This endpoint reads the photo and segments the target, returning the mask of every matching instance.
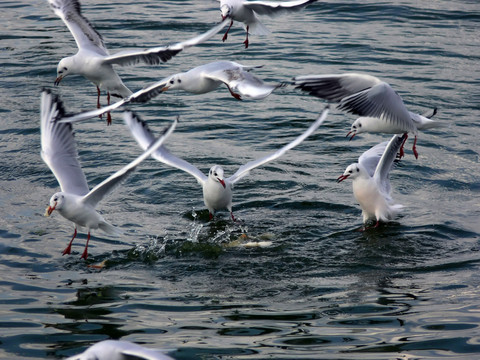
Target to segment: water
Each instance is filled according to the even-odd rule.
[[[130,340],[149,347],[166,349],[177,359],[470,359],[480,357],[479,150],[479,35],[480,8],[477,1],[320,2],[291,17],[263,20],[272,33],[269,37],[251,36],[251,48],[243,50],[244,33],[236,23],[226,43],[221,42],[221,33],[204,45],[189,49],[164,65],[117,68],[125,83],[134,91],[170,74],[223,58],[251,65],[266,65],[255,74],[269,82],[288,81],[296,75],[365,71],[386,80],[401,94],[410,110],[418,113],[438,106],[437,120],[449,126],[419,134],[419,160],[415,160],[407,143],[407,156],[392,173],[393,197],[407,208],[395,221],[372,231],[358,232],[362,216],[347,181],[338,185],[335,180],[364,150],[390,136],[365,135],[348,142],[344,137],[355,117],[332,110],[326,123],[306,142],[277,161],[256,170],[234,188],[234,213],[242,221],[234,225],[223,211],[210,223],[195,179],[149,159],[99,207],[106,218],[126,232],[118,239],[94,231],[87,263],[79,259],[87,236],[81,232],[70,256],[60,256],[74,228],[56,213],[51,219],[42,216],[49,199],[58,188],[55,178],[40,158],[39,99],[41,87],[53,88],[57,60],[76,51],[72,36],[44,1],[6,1],[1,2],[0,153],[0,272],[0,359],[32,359],[61,358],[80,352],[93,343],[109,338]],[[179,114],[181,122],[168,142],[169,149],[206,171],[214,163],[222,164],[229,175],[240,165],[280,147],[302,132],[321,110],[324,102],[287,87],[260,101],[235,101],[224,88],[209,94],[195,96],[180,92],[165,94],[146,104],[131,107],[158,132]],[[112,1],[83,1],[83,12],[102,34],[111,53],[122,48],[148,47],[186,39],[206,30],[221,18],[215,1]],[[141,153],[116,112],[110,128],[97,119],[75,126],[81,161],[91,187]],[[53,91],[60,93],[69,111],[89,110],[95,106],[95,87],[83,78],[71,76]],[[242,247],[248,241],[272,242],[268,247]],[[104,262],[102,270],[87,266]]]

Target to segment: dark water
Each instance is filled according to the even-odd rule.
[[[365,72],[386,80],[401,94],[410,110],[418,113],[438,106],[437,119],[448,126],[419,134],[418,161],[409,152],[392,174],[393,197],[407,208],[396,221],[365,233],[354,231],[361,226],[361,212],[352,195],[350,184],[333,181],[364,151],[390,135],[366,135],[349,142],[344,137],[355,117],[333,110],[325,125],[303,144],[279,160],[253,172],[235,187],[234,212],[241,222],[233,225],[226,213],[219,213],[215,222],[209,222],[198,185],[192,177],[148,159],[126,183],[100,204],[105,218],[126,232],[118,239],[94,231],[88,263],[79,259],[86,237],[82,231],[71,256],[60,256],[74,228],[56,213],[51,219],[42,216],[51,195],[58,190],[56,180],[40,158],[39,95],[42,87],[53,88],[57,60],[76,51],[75,42],[62,22],[51,12],[46,1],[3,1],[0,5],[1,95],[0,150],[0,358],[19,359],[61,358],[80,352],[95,342],[109,338],[130,340],[154,348],[172,349],[169,353],[177,359],[469,359],[480,358],[480,239],[479,116],[480,4],[476,1],[389,1],[320,2],[291,17],[263,20],[272,33],[269,37],[251,36],[251,48],[243,50],[244,34],[237,23],[225,44],[220,34],[204,45],[185,51],[165,65],[117,68],[128,87],[135,90],[172,73],[222,58],[250,65],[266,65],[255,73],[269,82],[288,81],[294,76],[314,73]],[[285,87],[262,101],[235,101],[224,88],[209,94],[195,96],[179,92],[164,95],[147,104],[133,107],[156,132],[180,114],[181,122],[168,142],[169,149],[206,171],[214,163],[222,164],[229,175],[241,164],[280,147],[305,129],[323,107],[323,102]],[[216,1],[83,1],[84,13],[103,35],[111,52],[121,48],[146,47],[182,40],[206,30],[221,18]],[[75,126],[81,161],[91,187],[141,153],[123,125],[120,113],[114,113],[114,125],[107,128],[102,121],[94,120]],[[57,89],[70,111],[90,110],[95,104],[95,87],[83,78],[71,76]],[[247,241],[271,242],[268,247],[244,247]],[[101,271],[86,265],[105,263]]]

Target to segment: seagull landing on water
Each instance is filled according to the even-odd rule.
[[[284,86],[284,84],[269,85],[250,73],[251,70],[262,66],[249,67],[230,61],[218,61],[202,65],[185,72],[175,74],[165,78],[155,83],[150,86],[136,92],[126,98],[108,106],[98,109],[81,113],[62,119],[62,122],[76,122],[101,115],[111,111],[125,104],[133,102],[145,102],[168,90],[183,90],[195,94],[201,94],[213,91],[223,84],[225,84],[233,97],[239,100],[246,99],[256,100],[265,98],[278,88]]]
[[[358,163],[350,164],[342,175],[338,177],[337,183],[349,178],[353,180],[352,184],[354,196],[362,209],[363,219],[364,225],[372,218],[376,219],[376,223],[374,227],[378,227],[381,222],[385,222],[392,219],[403,207],[402,205],[394,204],[391,195],[391,187],[389,179],[389,174],[399,151],[406,138],[406,134],[401,135],[394,135],[390,141],[378,144],[362,154],[359,158]]]
[[[81,13],[81,7],[79,0],[49,0],[50,5],[56,15],[62,19],[75,39],[79,51],[74,55],[61,59],[57,67],[57,77],[55,81],[55,85],[59,84],[63,78],[70,74],[82,75],[97,86],[97,107],[100,108],[100,89],[106,90],[108,105],[110,104],[110,95],[122,98],[129,97],[133,93],[124,85],[121,79],[115,71],[112,65],[133,65],[141,62],[151,65],[156,65],[162,62],[166,62],[186,48],[202,43],[216,34],[225,26],[227,21],[222,22],[203,34],[186,41],[166,46],[157,47],[144,50],[127,50],[110,55],[104,44],[102,37]],[[107,123],[111,124],[111,117],[107,115]]]
[[[245,48],[248,48],[249,45],[248,34],[265,35],[269,34],[269,30],[260,22],[256,15],[267,15],[273,17],[282,14],[301,10],[308,5],[317,1],[318,0],[300,0],[279,2],[269,1],[228,0],[220,0],[220,8],[223,20],[230,19],[230,24],[221,41],[227,41],[228,33],[234,21],[242,22],[246,33]]]
[[[82,353],[68,358],[65,360],[126,360],[130,359],[135,360],[173,360],[172,358],[155,350],[146,348],[131,342],[119,340],[104,340],[93,345]]]
[[[184,171],[195,177],[198,182],[202,186],[204,202],[209,211],[210,219],[212,219],[216,210],[227,209],[230,213],[232,220],[236,221],[232,211],[232,191],[234,184],[247,175],[253,169],[278,158],[288,151],[301,143],[317,129],[323,122],[326,118],[328,113],[328,107],[326,107],[318,118],[306,131],[291,142],[273,153],[243,165],[230,177],[225,178],[223,168],[219,165],[215,165],[211,167],[207,177],[197,168],[188,162],[173,155],[163,146],[153,153],[152,157],[165,164],[179,169]],[[134,116],[126,118],[127,125],[130,127],[132,135],[144,150],[151,142],[154,137],[146,123]]]
[[[81,258],[87,259],[88,253],[88,245],[90,238],[90,231],[98,228],[111,235],[120,235],[121,231],[105,221],[101,215],[95,210],[96,205],[108,194],[134,171],[137,166],[159,147],[174,130],[176,122],[171,125],[159,139],[153,139],[148,145],[149,149],[133,161],[109,177],[91,190],[89,190],[86,178],[80,166],[72,128],[71,124],[58,122],[65,113],[62,102],[48,91],[43,91],[41,98],[41,157],[51,170],[60,185],[61,191],[54,194],[50,200],[50,204],[46,210],[45,216],[50,216],[55,209],[65,218],[75,223],[74,235],[62,255],[70,254],[72,243],[77,234],[77,226],[87,228],[88,233],[86,245]]]
[[[351,136],[351,140],[357,134],[363,132],[406,133],[405,142],[410,132],[416,137],[412,149],[416,158],[418,158],[416,147],[418,130],[444,126],[428,118],[436,115],[436,108],[424,116],[407,111],[402,99],[388,84],[373,76],[353,73],[335,75],[311,75],[294,77],[294,85],[314,96],[338,103],[338,109],[362,116],[353,123],[351,129],[347,136]],[[404,155],[402,143],[400,151],[400,158]]]

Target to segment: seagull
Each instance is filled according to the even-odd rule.
[[[266,15],[273,17],[282,14],[300,10],[308,5],[317,1],[318,0],[300,0],[279,2],[269,1],[226,0],[220,0],[220,9],[222,17],[222,20],[230,19],[230,24],[222,39],[223,42],[227,40],[228,34],[234,20],[237,21],[242,22],[245,30],[246,30],[246,39],[243,43],[247,49],[249,45],[248,34],[267,35],[269,31],[260,21],[256,15]]]
[[[412,150],[416,158],[418,158],[416,147],[418,130],[442,126],[425,116],[408,111],[401,97],[392,89],[390,85],[374,76],[354,73],[346,73],[342,74],[316,75],[299,76],[294,78],[294,85],[314,96],[333,102],[338,102],[337,108],[361,116],[352,124],[351,131],[346,135],[352,138],[357,134],[363,132],[402,133],[406,134],[410,133],[414,134],[415,138]],[[403,157],[403,144],[400,151],[400,156]],[[429,117],[432,117],[436,112],[435,108]]]
[[[103,218],[95,209],[96,205],[128,176],[134,171],[136,167],[159,147],[173,131],[176,125],[176,120],[159,139],[152,139],[151,144],[147,144],[148,149],[143,154],[127,165],[90,190],[85,176],[80,166],[72,128],[71,124],[60,123],[59,121],[65,113],[62,102],[59,98],[48,91],[44,90],[41,97],[41,156],[43,160],[50,168],[60,185],[61,191],[56,193],[51,197],[49,205],[44,216],[50,216],[55,209],[65,218],[73,222],[75,227],[73,236],[63,254],[70,254],[72,243],[77,234],[77,226],[84,227],[88,230],[87,242],[81,258],[87,259],[91,229],[100,229],[111,235],[119,235],[122,231],[107,222]]]
[[[78,52],[74,55],[61,59],[57,67],[57,77],[55,81],[55,85],[59,84],[63,78],[70,74],[82,75],[97,86],[97,107],[100,108],[100,89],[107,90],[107,101],[110,105],[110,95],[122,98],[129,97],[133,93],[124,85],[121,79],[115,71],[112,65],[133,65],[141,62],[151,65],[156,65],[162,62],[166,62],[186,48],[197,45],[207,40],[216,34],[225,26],[228,21],[224,21],[205,33],[184,42],[142,50],[126,50],[110,55],[104,44],[102,37],[82,14],[80,2],[76,0],[49,0],[50,6],[56,15],[62,19],[72,34],[78,47]],[[107,123],[111,124],[111,117],[108,116]]]
[[[216,210],[227,209],[233,221],[236,221],[232,209],[232,191],[234,184],[247,175],[253,169],[278,158],[286,152],[298,145],[314,132],[325,120],[329,111],[327,106],[315,122],[302,134],[292,141],[275,152],[253,161],[247,163],[243,165],[231,176],[226,179],[223,168],[219,165],[215,165],[211,167],[207,176],[202,173],[198,168],[184,160],[177,157],[169,152],[167,148],[163,146],[153,153],[152,157],[161,162],[184,171],[188,173],[194,177],[202,187],[203,191],[203,197],[205,205],[209,211],[210,220],[212,220]],[[126,118],[126,122],[132,134],[141,147],[144,149],[149,145],[154,137],[152,133],[145,122],[134,116],[130,116]]]
[[[251,74],[250,71],[261,66],[245,66],[235,62],[229,61],[216,61],[196,67],[186,72],[178,73],[167,77],[145,88],[134,93],[128,97],[108,106],[98,109],[78,114],[64,118],[61,122],[76,122],[102,115],[130,102],[138,102],[143,103],[160,94],[168,90],[182,90],[196,94],[201,94],[213,91],[223,84],[225,84],[233,97],[239,100],[246,99],[251,99],[256,100],[265,98],[278,88],[284,86],[284,84],[269,85],[263,83],[263,81]]]
[[[120,340],[104,340],[93,345],[82,353],[68,358],[65,360],[126,360],[130,359],[143,360],[173,360],[172,358],[157,351],[145,348],[132,342]]]
[[[359,203],[362,210],[364,225],[371,219],[375,217],[376,223],[374,227],[378,227],[381,221],[385,222],[392,219],[403,207],[402,205],[394,204],[391,195],[391,187],[389,179],[389,174],[392,168],[398,152],[404,142],[407,135],[394,135],[390,141],[380,143],[362,154],[358,159],[358,163],[354,163],[348,166],[343,174],[337,178],[338,183],[350,177],[353,181],[352,183],[354,196]],[[368,229],[364,226],[364,230]]]

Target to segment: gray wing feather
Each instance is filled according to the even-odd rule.
[[[194,176],[200,184],[203,184],[207,178],[201,171],[191,164],[186,161],[175,156],[169,152],[167,148],[161,145],[152,155],[153,158],[165,164],[182,170]],[[151,142],[154,137],[146,123],[137,116],[129,116],[128,113],[124,118],[126,124],[129,128],[133,136],[142,149],[145,149]]]
[[[165,129],[163,135],[158,138],[153,140],[149,145],[147,150],[141,155],[124,167],[109,177],[91,190],[83,199],[84,203],[89,204],[94,207],[100,200],[114,189],[134,171],[138,165],[160,147],[165,140],[171,135],[177,124],[177,119],[170,126]]]
[[[256,160],[247,163],[241,166],[232,176],[227,179],[232,185],[247,175],[253,169],[278,158],[288,151],[301,143],[317,129],[325,120],[329,112],[328,105],[321,114],[313,124],[303,133],[294,140],[280,149],[273,153]]]
[[[41,156],[44,161],[50,168],[60,185],[62,191],[77,195],[84,195],[88,193],[89,189],[87,181],[78,160],[78,153],[76,147],[73,130],[71,124],[65,124],[58,122],[64,114],[63,104],[59,98],[48,91],[44,90],[41,97]]]
[[[386,194],[390,194],[391,188],[389,178],[389,174],[394,165],[394,161],[396,158],[401,146],[405,139],[406,135],[404,134],[402,135],[394,135],[388,143],[382,156],[376,168],[373,178],[375,181],[384,192]]]

